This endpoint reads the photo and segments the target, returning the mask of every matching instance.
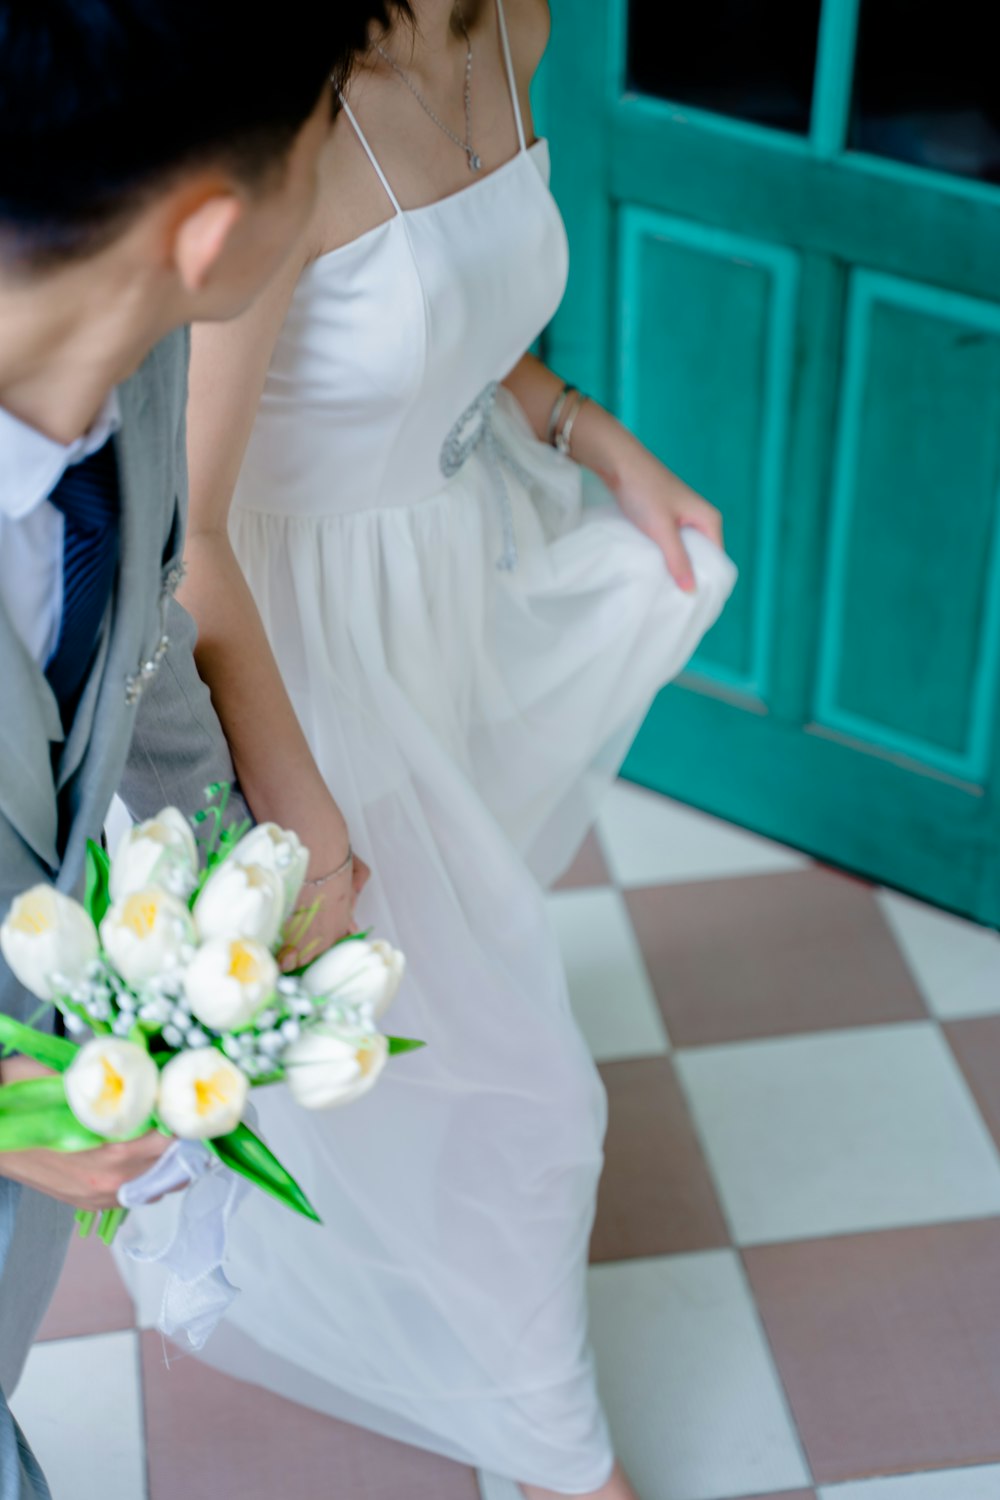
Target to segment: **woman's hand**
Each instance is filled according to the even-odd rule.
[[[343,873],[319,885],[305,883],[299,901],[299,912],[306,911],[314,905],[318,908],[296,947],[286,949],[281,956],[283,967],[293,969],[318,957],[335,943],[356,930],[355,904],[372,873],[366,863],[355,854],[352,862]]]
[[[622,513],[660,548],[670,573],[683,591],[695,591],[696,583],[689,558],[681,537],[681,527],[690,527],[701,532],[718,547],[724,546],[721,513],[668,469],[634,439],[634,449],[617,467],[614,492]]]
[[[118,1190],[125,1184],[144,1174],[172,1144],[172,1138],[154,1130],[131,1141],[104,1145],[76,1152],[63,1152],[45,1149],[30,1149],[0,1153],[0,1174],[68,1204],[76,1210],[97,1211],[118,1207]],[[50,1070],[28,1058],[14,1056],[4,1059],[0,1068],[0,1084],[4,1085],[30,1079],[52,1076]]]
[[[718,546],[722,546],[722,520],[719,512],[668,469],[608,411],[593,400],[587,400],[575,412],[570,435],[570,457],[600,476],[614,495],[624,515],[661,549],[669,571],[680,588],[690,593],[697,585],[679,531],[687,525],[700,531]],[[521,406],[540,441],[548,440],[551,414],[563,388],[562,382],[533,355],[525,355],[504,381]]]

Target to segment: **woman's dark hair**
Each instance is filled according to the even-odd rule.
[[[389,24],[395,13],[410,8],[393,0],[283,0],[273,11],[238,0],[0,0],[0,252],[32,269],[92,252],[112,238],[133,209],[158,185],[189,166],[216,160],[251,183],[282,165],[297,133],[315,108],[326,79],[346,79],[353,58],[366,47],[370,23]]]

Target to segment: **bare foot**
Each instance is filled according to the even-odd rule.
[[[620,1465],[616,1463],[612,1474],[605,1485],[598,1489],[582,1495],[573,1496],[573,1500],[639,1500]],[[569,1500],[565,1493],[550,1490],[531,1485],[518,1486],[526,1500]]]

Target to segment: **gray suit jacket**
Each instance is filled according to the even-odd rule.
[[[143,713],[123,795],[136,816],[148,816],[169,802],[191,812],[201,805],[208,782],[232,779],[232,767],[222,732],[192,660],[193,624],[171,597],[179,579],[187,495],[184,420],[187,378],[187,331],[165,339],[121,390],[122,427],[116,441],[121,483],[121,554],[115,592],[101,644],[67,741],[54,763],[49,744],[62,740],[57,704],[43,674],[0,610],[0,915],[18,893],[40,881],[53,881],[63,890],[78,893],[84,871],[87,839],[99,839],[109,805],[123,778],[145,686],[153,679],[160,640],[168,632],[172,642],[158,669],[156,712]],[[0,1176],[0,1496],[5,1500],[48,1498],[48,1489],[6,1405],[61,1269],[73,1213],[67,1207]],[[0,958],[0,1010],[28,1020],[38,1004],[19,987]]]

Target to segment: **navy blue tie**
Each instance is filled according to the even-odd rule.
[[[91,666],[115,578],[119,549],[119,480],[114,446],[111,439],[96,453],[67,469],[48,499],[64,517],[63,572],[63,603],[59,637],[44,671],[59,703],[64,730],[68,731]]]

